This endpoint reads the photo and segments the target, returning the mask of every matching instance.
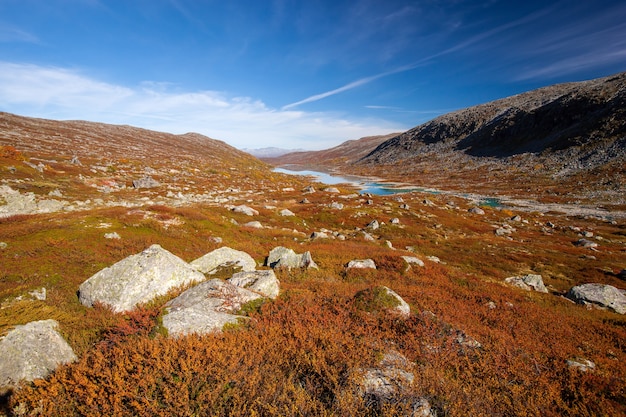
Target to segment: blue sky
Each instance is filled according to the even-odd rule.
[[[59,120],[77,119],[136,126],[175,133],[198,132],[241,148],[283,147],[288,148],[322,149],[365,136],[407,130],[445,113],[555,83],[584,80],[626,71],[626,1],[495,1],[431,0],[425,1],[369,0],[0,0],[0,111]]]

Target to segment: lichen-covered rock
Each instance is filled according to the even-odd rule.
[[[91,307],[95,302],[100,302],[108,306],[115,312],[122,312],[131,310],[138,304],[147,302],[160,295],[164,295],[171,289],[192,283],[201,281],[205,279],[204,275],[179,258],[156,244],[138,254],[129,256],[113,265],[98,272],[81,284],[79,288],[79,300],[83,305]]]
[[[196,333],[204,334],[219,331],[228,323],[235,324],[246,317],[235,314],[243,304],[264,297],[260,294],[237,286],[232,283],[223,281],[219,279],[213,279],[201,283],[191,288],[166,304],[166,311],[163,317],[162,322],[169,335],[174,336]]]
[[[590,304],[609,309],[620,314],[626,314],[626,291],[608,285],[596,283],[591,283],[572,287],[565,296],[579,304]]]
[[[221,247],[206,254],[190,263],[191,267],[203,273],[212,274],[216,273],[220,268],[229,267],[239,267],[244,271],[254,271],[256,268],[256,262],[248,253],[227,247]]]
[[[351,260],[347,265],[347,269],[354,268],[361,268],[365,269],[369,268],[372,269],[376,269],[376,265],[374,261],[371,259],[365,259],[363,260]]]
[[[280,217],[281,216],[287,216],[285,217],[295,216],[295,214],[291,211],[288,209],[284,209],[279,212]]]
[[[0,340],[0,390],[15,386],[21,381],[31,381],[45,377],[59,366],[63,364],[75,361],[77,358],[70,346],[57,331],[58,323],[54,320],[34,321],[24,325],[17,326]]]
[[[256,271],[249,271],[236,273],[229,279],[226,281],[238,287],[244,288],[261,294],[272,299],[277,297],[279,295],[280,283],[273,270],[260,270]]]
[[[358,309],[372,313],[382,311],[395,313],[407,318],[410,314],[410,306],[396,292],[385,286],[378,286],[373,288],[369,288],[358,292],[355,296],[355,305]]]
[[[535,274],[527,274],[529,275],[509,277],[505,279],[505,282],[512,285],[530,292],[532,290],[543,293],[549,293],[543,282],[542,276]]]
[[[308,251],[302,254],[297,254],[291,249],[280,246],[271,250],[266,261],[266,266],[273,268],[317,268],[317,266],[313,260],[311,255]]]

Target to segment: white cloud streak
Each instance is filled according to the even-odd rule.
[[[231,97],[219,91],[197,91],[193,92],[177,91],[174,85],[166,83],[145,82],[136,87],[122,86],[93,79],[76,70],[54,67],[44,67],[35,65],[0,62],[0,110],[27,116],[62,120],[75,119],[117,124],[125,124],[178,134],[193,131],[221,140],[240,148],[258,148],[270,146],[293,148],[322,149],[334,146],[345,140],[404,130],[410,127],[373,119],[349,120],[335,114],[272,109],[259,100],[248,97]]]

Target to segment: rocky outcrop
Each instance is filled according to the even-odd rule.
[[[608,285],[596,283],[591,283],[572,287],[565,296],[579,304],[590,305],[594,305],[602,308],[606,308],[620,314],[626,314],[626,291]]]
[[[166,304],[166,311],[161,322],[170,336],[177,336],[194,333],[209,333],[221,330],[226,323],[237,324],[240,320],[245,320],[244,316],[236,315],[237,311],[246,303],[263,297],[263,295],[218,279],[213,279],[201,283],[191,288]]]
[[[505,282],[516,287],[529,291],[533,290],[538,292],[545,293],[549,293],[543,282],[542,276],[534,274],[527,274],[529,275],[509,277],[505,279]]]
[[[79,300],[83,305],[91,307],[94,303],[99,302],[109,306],[114,312],[120,312],[132,310],[138,304],[147,302],[160,295],[165,295],[170,289],[205,280],[204,275],[179,258],[160,246],[155,244],[138,254],[132,255],[113,265],[100,271],[81,284],[79,288]]]
[[[240,268],[244,271],[254,271],[256,268],[256,262],[248,253],[227,247],[221,247],[206,254],[190,263],[191,267],[205,274],[214,274],[221,268],[227,268],[231,267]]]
[[[267,259],[265,265],[275,269],[276,268],[285,268],[289,269],[294,268],[318,268],[313,260],[311,255],[308,251],[302,254],[297,254],[291,249],[280,246],[271,250]]]
[[[248,302],[263,298],[276,298],[279,294],[279,282],[273,270],[263,270],[261,271],[248,271],[236,273],[226,281],[215,279],[201,283],[191,288],[166,304],[166,311],[163,317],[163,325],[171,336],[178,336],[193,333],[207,333],[219,331],[227,324],[236,324],[247,318],[237,313]]]
[[[43,320],[17,326],[0,340],[0,391],[15,386],[21,381],[31,381],[45,377],[59,366],[63,364],[75,361],[77,358],[72,349],[57,331],[58,323],[54,320]]]

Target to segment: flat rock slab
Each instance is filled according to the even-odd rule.
[[[229,279],[226,281],[236,286],[247,289],[261,294],[264,296],[274,299],[279,295],[280,284],[273,270],[260,270],[258,271],[248,271],[236,273]]]
[[[572,287],[565,296],[579,304],[590,304],[611,310],[620,314],[626,314],[626,291],[609,285],[595,283],[591,283]]]
[[[17,326],[0,340],[0,388],[8,388],[16,385],[21,381],[31,381],[45,377],[59,366],[63,364],[75,361],[77,358],[70,346],[57,331],[58,323],[54,320],[34,321],[24,325]]]
[[[166,294],[171,289],[196,282],[204,281],[205,276],[185,262],[160,246],[155,244],[138,254],[132,255],[113,265],[100,271],[81,284],[79,288],[79,300],[83,305],[91,307],[95,302],[100,302],[108,306],[115,312],[122,312],[131,310],[138,304],[147,302],[158,296]]]
[[[204,255],[190,263],[191,267],[203,273],[213,274],[217,272],[220,267],[239,267],[244,271],[254,271],[256,268],[256,262],[248,253],[227,247],[221,247]]]
[[[191,288],[166,304],[166,311],[163,317],[163,325],[171,336],[177,336],[195,333],[201,334],[221,331],[224,325],[230,323],[235,324],[246,317],[235,314],[243,304],[264,297],[260,294],[219,279],[213,279],[201,283]]]

